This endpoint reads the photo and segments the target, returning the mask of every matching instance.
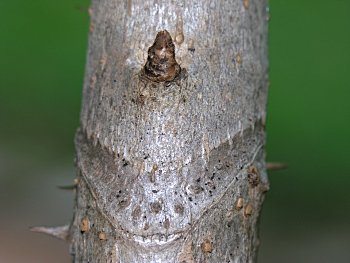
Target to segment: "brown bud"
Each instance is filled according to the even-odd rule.
[[[212,243],[209,239],[205,239],[201,245],[201,248],[204,253],[211,253],[213,249]]]
[[[147,78],[153,81],[158,82],[172,81],[176,77],[180,74],[181,69],[176,61],[175,56],[175,47],[172,39],[168,31],[159,31],[154,42],[152,46],[148,50],[148,56],[147,61],[144,67],[144,73]]]
[[[249,0],[243,0],[243,4],[245,9],[248,9],[249,7]]]
[[[248,216],[252,215],[253,211],[253,206],[249,203],[250,204],[246,204],[248,205],[246,206],[244,211],[244,215],[248,217]]]
[[[244,204],[244,200],[241,196],[240,199],[239,197],[236,203],[236,209],[238,210],[242,209],[242,208]]]
[[[107,238],[107,236],[105,232],[100,232],[99,235],[99,239],[102,240],[106,240]]]
[[[80,231],[83,233],[89,231],[90,227],[90,223],[88,219],[89,218],[84,217],[86,218],[83,218],[80,224]]]

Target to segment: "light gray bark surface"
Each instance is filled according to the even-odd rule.
[[[71,240],[71,251],[75,262],[118,262],[122,263],[185,262],[254,262],[257,253],[258,241],[257,223],[264,194],[268,188],[264,157],[266,104],[268,84],[267,65],[267,17],[265,0],[199,1],[132,0],[94,0],[92,4],[92,22],[81,115],[81,126],[76,137],[78,184],[74,219],[70,228]],[[155,82],[142,77],[141,71],[147,60],[147,51],[160,30],[169,30],[175,44],[177,61],[181,67],[181,74],[171,82]]]

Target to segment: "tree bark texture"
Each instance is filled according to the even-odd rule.
[[[238,0],[224,1],[194,0],[190,1],[140,0],[92,0],[91,30],[81,113],[81,125],[76,136],[77,166],[78,183],[74,218],[70,227],[71,252],[75,262],[151,263],[160,262],[182,262],[190,263],[213,262],[255,262],[259,242],[257,224],[264,195],[268,188],[264,150],[266,105],[268,85],[267,42],[267,2],[263,0]],[[151,74],[149,68],[157,69]],[[172,59],[174,49],[176,61]]]

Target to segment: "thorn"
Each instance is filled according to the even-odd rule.
[[[74,185],[59,186],[56,187],[60,189],[63,190],[75,190],[77,187],[77,185],[73,184]]]
[[[75,180],[74,178],[74,181],[72,185],[60,186],[56,186],[60,189],[65,190],[75,190],[77,187],[79,180],[77,177]]]
[[[90,7],[89,6],[87,10],[89,15],[91,17],[93,13],[93,10],[91,6]]]
[[[63,225],[65,226],[51,227],[43,227],[45,226],[32,227],[31,226],[30,231],[34,232],[43,233],[57,238],[66,241],[68,241],[69,235],[69,225]]]
[[[75,9],[79,11],[84,13],[88,13],[90,16],[89,10],[90,8],[89,7],[84,5],[79,5],[79,4],[75,6]]]
[[[288,164],[286,163],[280,163],[268,162],[266,165],[266,169],[269,170],[279,170],[288,168]]]

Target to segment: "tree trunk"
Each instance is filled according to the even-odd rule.
[[[268,188],[264,151],[266,104],[268,86],[267,59],[267,4],[265,0],[200,1],[130,0],[93,0],[92,6],[91,31],[81,114],[81,125],[76,137],[78,181],[74,219],[70,227],[71,251],[75,262],[111,262],[130,263],[173,262],[201,263],[206,262],[254,262],[257,254],[258,241],[257,223],[264,195]]]

